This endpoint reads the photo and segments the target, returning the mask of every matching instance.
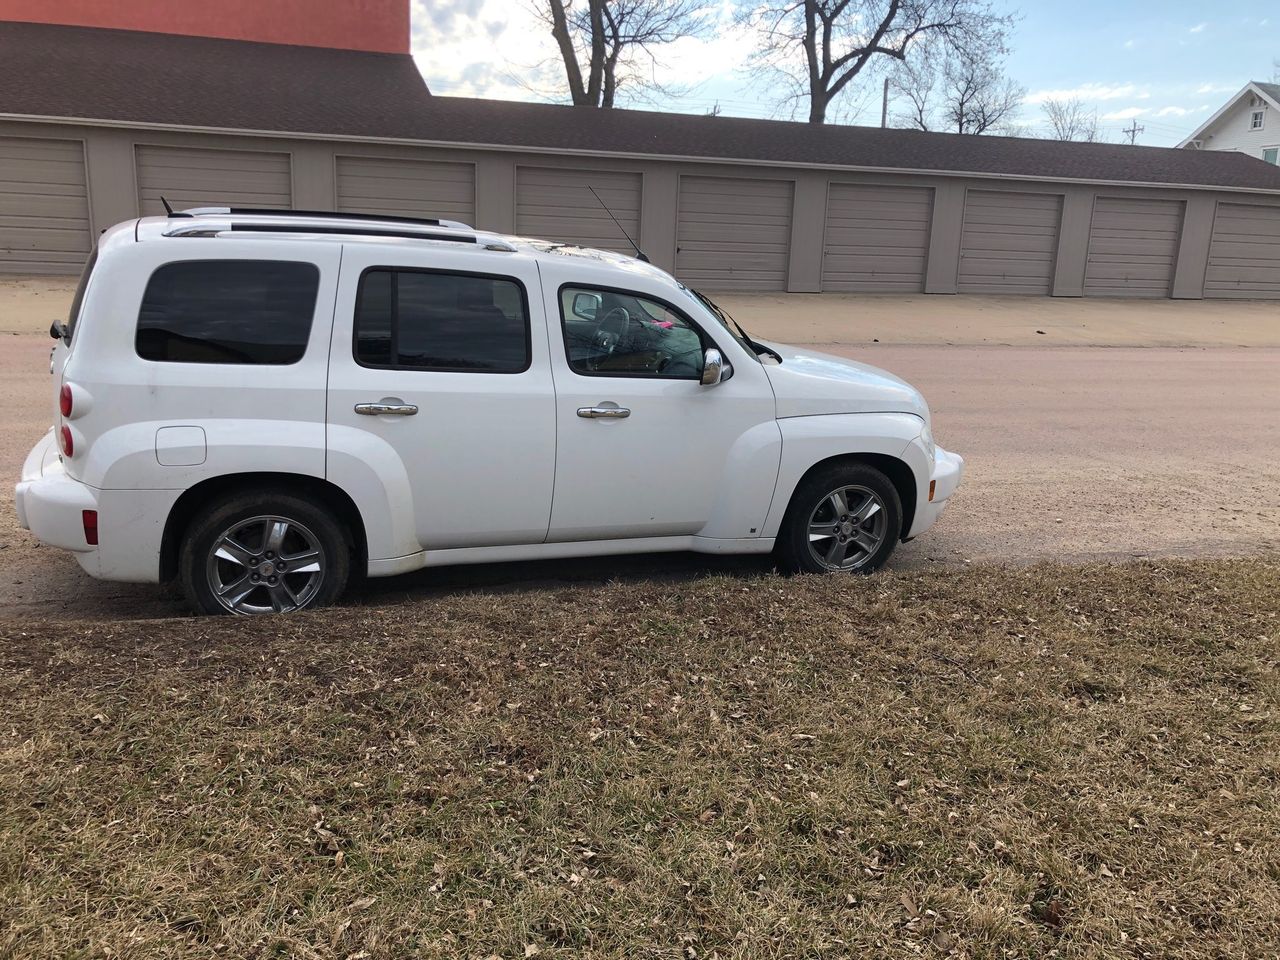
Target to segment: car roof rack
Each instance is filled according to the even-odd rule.
[[[469,225],[458,221],[441,218],[430,218],[414,217],[391,214],[379,214],[308,210],[210,206],[194,208],[168,213],[170,219],[187,218],[209,215],[293,217],[318,219],[387,222],[446,227],[454,229],[474,229]]]
[[[353,227],[325,225],[254,223],[241,223],[233,222],[228,226],[231,232],[287,233],[396,237],[418,239],[427,239],[474,244],[478,242],[474,234],[436,232],[423,230],[397,229],[393,227],[383,228],[357,226]]]
[[[162,233],[169,237],[217,236],[232,233],[258,233],[390,237],[476,244],[481,242],[473,228],[457,221],[404,217],[383,217],[365,214],[353,215],[340,213],[222,207],[202,207],[171,213],[169,217],[171,224]]]

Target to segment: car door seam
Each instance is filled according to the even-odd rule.
[[[543,309],[543,326],[547,349],[546,362],[552,388],[551,403],[553,434],[552,480],[546,527],[541,543],[545,543],[549,541],[553,518],[558,481],[558,465],[560,453],[559,436],[560,401],[551,353],[551,315],[547,308],[547,289],[543,279],[540,263],[535,259],[534,266],[541,295],[540,299]]]
[[[331,314],[325,372],[323,436],[324,447],[323,474],[324,479],[329,480],[329,454],[330,450],[329,437],[331,395],[330,394],[332,367],[333,334],[336,323],[337,310],[343,278],[342,263],[346,244],[338,244],[338,259],[333,290],[333,308]]]

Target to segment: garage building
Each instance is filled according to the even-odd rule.
[[[1244,154],[1050,141],[504,102],[430,95],[409,53],[46,23],[4,22],[0,32],[0,273],[76,273],[98,231],[125,218],[161,212],[161,195],[176,207],[223,204],[445,217],[493,230],[626,251],[630,233],[654,262],[698,287],[758,291],[1280,299],[1280,169]]]

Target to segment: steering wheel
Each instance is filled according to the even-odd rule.
[[[631,321],[628,311],[623,307],[615,307],[606,313],[598,324],[595,339],[597,345],[604,349],[611,355],[622,338],[628,331]]]

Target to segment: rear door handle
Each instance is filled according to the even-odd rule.
[[[632,414],[629,408],[613,406],[590,406],[577,408],[577,416],[583,418],[626,419]]]
[[[419,409],[417,405],[395,401],[385,400],[374,403],[360,403],[355,405],[354,409],[357,414],[372,416],[388,415],[405,416],[415,415]]]

